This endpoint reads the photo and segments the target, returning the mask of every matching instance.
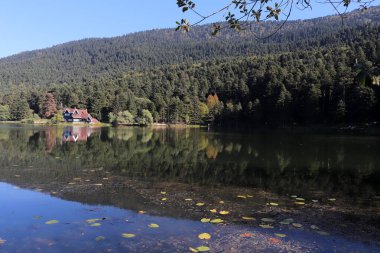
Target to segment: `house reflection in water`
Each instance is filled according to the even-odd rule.
[[[66,127],[63,132],[62,139],[62,143],[69,142],[80,142],[78,141],[86,142],[89,137],[93,134],[100,131],[100,127],[92,127],[88,126],[88,127],[77,126],[73,126],[71,127]]]

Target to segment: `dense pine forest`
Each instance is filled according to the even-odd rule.
[[[380,115],[380,7],[374,7],[364,11],[355,11],[347,15],[343,23],[339,15],[303,21],[289,21],[282,30],[268,39],[258,40],[254,34],[264,36],[271,33],[278,24],[272,21],[253,25],[252,31],[239,33],[227,30],[215,37],[210,35],[210,26],[198,26],[186,34],[167,29],[142,32],[114,38],[100,39],[88,39],[59,45],[51,48],[23,53],[0,59],[0,85],[3,91],[0,98],[0,120],[19,120],[35,117],[51,118],[55,112],[66,106],[88,108],[92,115],[105,122],[120,121],[127,123],[149,111],[156,122],[199,124],[212,123],[226,125],[247,124],[252,125],[335,124],[379,121]],[[53,102],[58,110],[50,110]]]

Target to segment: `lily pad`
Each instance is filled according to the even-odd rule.
[[[196,206],[204,206],[205,204],[201,202],[197,203],[196,202]]]
[[[301,201],[306,201],[304,200],[306,199],[302,198],[297,197],[296,200]]]
[[[264,224],[262,224],[258,225],[262,228],[269,229],[274,228],[272,225]]]
[[[198,238],[202,240],[207,240],[211,239],[211,235],[207,233],[202,233],[198,235]]]
[[[230,214],[229,213],[229,211],[220,211],[219,214],[224,215]]]
[[[167,200],[167,198],[163,198],[160,200],[165,201]]]
[[[305,205],[305,202],[304,202],[299,201],[295,202],[295,204],[300,205]]]
[[[163,191],[162,191],[162,192],[160,193],[164,195],[168,193]]]
[[[218,219],[214,219],[209,222],[213,223],[222,223],[224,220],[217,218]]]
[[[277,233],[275,233],[276,236],[281,238],[285,238],[287,236],[285,234]]]
[[[101,223],[93,223],[89,226],[94,227],[98,227],[102,225]]]
[[[191,247],[189,247],[189,250],[192,252],[198,252],[198,250]]]
[[[206,218],[202,218],[201,221],[203,223],[211,222],[210,221],[210,219]]]
[[[60,222],[57,220],[48,220],[50,221],[46,221],[45,224],[50,225],[56,224]]]
[[[215,213],[218,211],[215,209],[211,209],[210,212]]]
[[[237,198],[243,198],[243,199],[247,198],[247,196],[243,195],[237,195]]]
[[[301,228],[303,225],[299,223],[292,223],[293,227],[297,228]]]
[[[94,219],[89,219],[85,221],[88,223],[94,223],[101,220],[101,219],[96,218]]]
[[[271,202],[270,205],[273,206],[278,206],[280,204],[273,202]]]
[[[105,237],[103,236],[99,236],[95,238],[96,241],[100,241],[105,240]]]
[[[219,201],[220,204],[224,204],[226,202],[222,201]]]
[[[257,220],[253,217],[249,217],[243,216],[242,219],[245,220]]]
[[[210,248],[206,246],[202,246],[195,248],[200,252],[205,252],[210,251]]]
[[[186,198],[185,201],[192,201],[192,199],[190,198]]]
[[[152,223],[148,225],[150,228],[159,228],[159,225],[154,223]]]
[[[271,223],[275,222],[275,220],[271,218],[262,218],[261,221],[269,223]]]
[[[122,236],[124,238],[132,238],[136,236],[135,234],[127,233],[123,233]]]

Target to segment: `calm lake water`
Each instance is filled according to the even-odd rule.
[[[186,252],[207,250],[217,252],[380,252],[380,137],[320,134],[286,131],[265,131],[246,133],[233,133],[191,129],[106,128],[86,127],[46,127],[7,125],[0,125],[0,252]],[[199,239],[199,235],[204,233],[206,238],[210,235],[211,239]]]

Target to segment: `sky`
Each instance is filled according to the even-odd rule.
[[[176,5],[176,0],[141,0],[137,1],[127,0],[1,0],[0,5],[0,58],[21,52],[48,47],[70,41],[96,37],[109,37],[118,36],[134,32],[159,28],[166,28],[175,27],[175,22],[183,18],[187,18],[191,21],[197,21],[196,17],[188,14],[184,15]],[[301,11],[296,8],[292,11],[291,19],[304,19],[330,15],[335,13],[333,8],[327,4],[319,4],[315,2],[312,10],[305,10]],[[229,1],[227,0],[194,0],[199,11],[204,14],[210,13]],[[222,16],[218,16],[208,20],[210,22],[221,21]],[[374,0],[373,5],[380,5],[380,0]]]

